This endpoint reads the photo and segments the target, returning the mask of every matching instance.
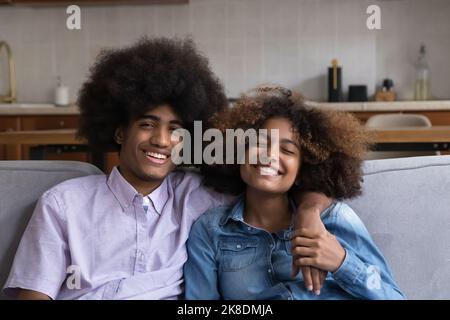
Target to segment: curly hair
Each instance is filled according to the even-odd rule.
[[[132,46],[121,49],[102,51],[90,71],[90,77],[83,85],[79,93],[78,103],[80,110],[80,125],[77,136],[87,139],[89,145],[97,150],[105,151],[120,150],[120,146],[114,141],[115,130],[119,127],[125,127],[133,120],[159,105],[168,103],[182,120],[186,129],[192,132],[194,120],[206,121],[215,113],[226,108],[227,102],[222,85],[210,69],[208,61],[196,48],[192,39],[177,39],[159,38],[149,39],[145,37]]]
[[[356,118],[348,113],[333,111],[324,111],[312,108],[307,106],[300,95],[280,87],[265,87],[257,88],[240,97],[232,108],[217,114],[210,120],[210,125],[219,129],[223,132],[228,128],[247,130],[251,128],[259,130],[269,118],[280,117],[290,120],[299,142],[301,149],[302,163],[299,174],[300,178],[298,186],[293,186],[289,192],[313,191],[320,192],[332,198],[340,200],[357,196],[361,193],[362,171],[361,167],[362,158],[370,146],[370,137]],[[205,184],[221,192],[239,194],[245,190],[245,184],[240,175],[239,165],[220,165],[216,164],[200,167],[205,177]]]

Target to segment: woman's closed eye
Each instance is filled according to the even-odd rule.
[[[295,155],[296,153],[295,147],[281,147],[281,152],[285,154],[291,155]]]

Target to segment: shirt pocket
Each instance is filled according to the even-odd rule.
[[[220,262],[220,266],[221,270],[226,271],[234,271],[242,269],[247,267],[252,264],[255,260],[257,254],[258,240],[254,239],[230,238],[219,240]]]

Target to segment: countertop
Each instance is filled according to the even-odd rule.
[[[397,111],[450,111],[450,100],[437,100],[435,101],[407,101],[385,102],[353,102],[331,103],[308,101],[307,104],[314,107],[321,108],[339,110],[353,112],[374,112]],[[74,105],[64,107],[56,106],[52,104],[18,103],[14,104],[0,104],[0,116],[17,115],[75,115],[79,114],[78,106]]]
[[[15,104],[0,104],[0,116],[29,115],[75,115],[79,114],[78,106],[74,105],[66,106],[57,106],[53,104],[47,104],[25,103],[17,103]]]
[[[432,101],[406,101],[384,102],[353,102],[331,103],[308,101],[307,104],[314,107],[321,108],[355,112],[374,112],[397,111],[450,111],[450,100],[436,100]]]

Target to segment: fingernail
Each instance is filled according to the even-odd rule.
[[[315,295],[320,295],[320,290],[317,290],[313,293],[315,293]]]
[[[313,286],[311,285],[309,286],[307,286],[307,290],[310,291],[314,290],[313,289]]]

